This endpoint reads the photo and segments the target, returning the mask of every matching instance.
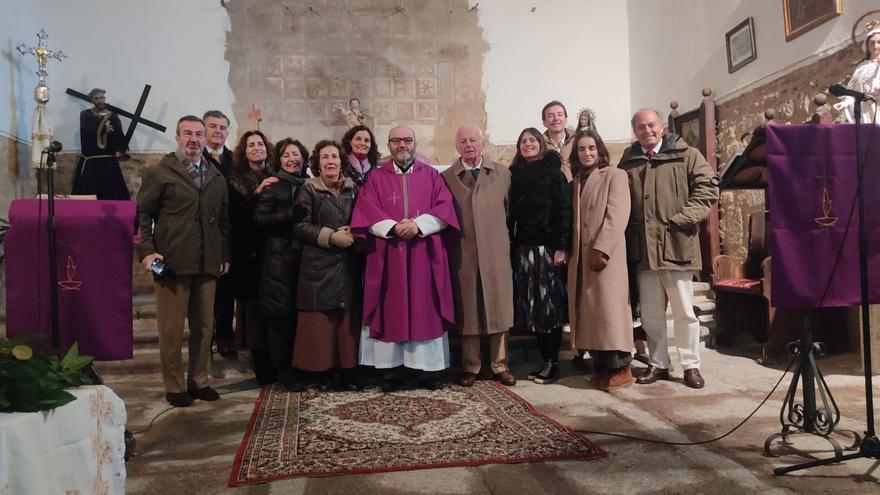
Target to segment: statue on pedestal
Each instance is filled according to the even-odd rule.
[[[130,195],[120,169],[119,162],[128,159],[125,137],[119,117],[106,106],[106,90],[96,88],[88,93],[94,107],[81,111],[80,116],[80,133],[82,154],[78,162],[73,184],[72,195],[96,195],[99,200],[130,200]]]

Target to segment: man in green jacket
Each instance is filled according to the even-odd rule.
[[[628,173],[632,205],[630,220],[626,233],[628,263],[637,273],[642,325],[648,337],[650,364],[647,372],[635,380],[641,384],[649,384],[661,379],[668,380],[670,363],[667,343],[666,312],[667,298],[672,310],[676,343],[686,386],[701,389],[705,384],[700,372],[699,340],[700,334],[699,322],[693,310],[693,277],[702,268],[698,232],[700,222],[706,218],[710,207],[719,197],[717,177],[699,151],[674,134],[665,134],[660,113],[653,109],[641,109],[633,116],[631,123],[637,142],[626,150],[618,167]]]
[[[207,383],[213,320],[213,309],[217,278],[229,270],[228,229],[228,191],[225,177],[202,155],[206,142],[206,125],[197,116],[187,115],[178,120],[176,135],[177,150],[167,155],[157,164],[146,169],[137,198],[140,230],[140,241],[137,250],[145,269],[155,273],[154,260],[165,264],[165,272],[156,278],[154,284],[156,300],[161,362],[167,401],[173,406],[184,407],[191,405],[194,399],[217,400],[220,396]],[[189,320],[189,358],[188,371],[185,378],[181,354],[184,320]]]

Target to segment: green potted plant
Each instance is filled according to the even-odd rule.
[[[93,361],[89,356],[79,356],[76,342],[71,346],[64,358],[35,351],[32,344],[39,338],[35,336],[22,336],[11,339],[0,338],[0,412],[30,412],[53,409],[72,401],[76,398],[64,389],[93,383],[91,379],[82,373],[82,369]]]

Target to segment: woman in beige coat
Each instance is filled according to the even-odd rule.
[[[632,385],[632,376],[629,365],[632,358],[632,320],[629,299],[625,239],[624,234],[630,213],[630,200],[627,174],[610,164],[608,151],[598,133],[590,129],[576,133],[570,159],[573,178],[572,184],[573,221],[571,254],[568,265],[568,303],[572,345],[576,349],[588,349],[593,357],[596,387],[602,390]]]

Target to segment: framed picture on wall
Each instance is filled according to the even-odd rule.
[[[841,14],[842,10],[842,0],[783,0],[783,9],[786,41],[790,41],[816,27]]]
[[[702,140],[700,114],[699,108],[688,112],[687,112],[675,118],[674,123],[677,134],[685,140],[690,145],[704,152]]]
[[[749,17],[734,28],[726,33],[726,48],[729,73],[732,73],[757,58],[753,17]]]

